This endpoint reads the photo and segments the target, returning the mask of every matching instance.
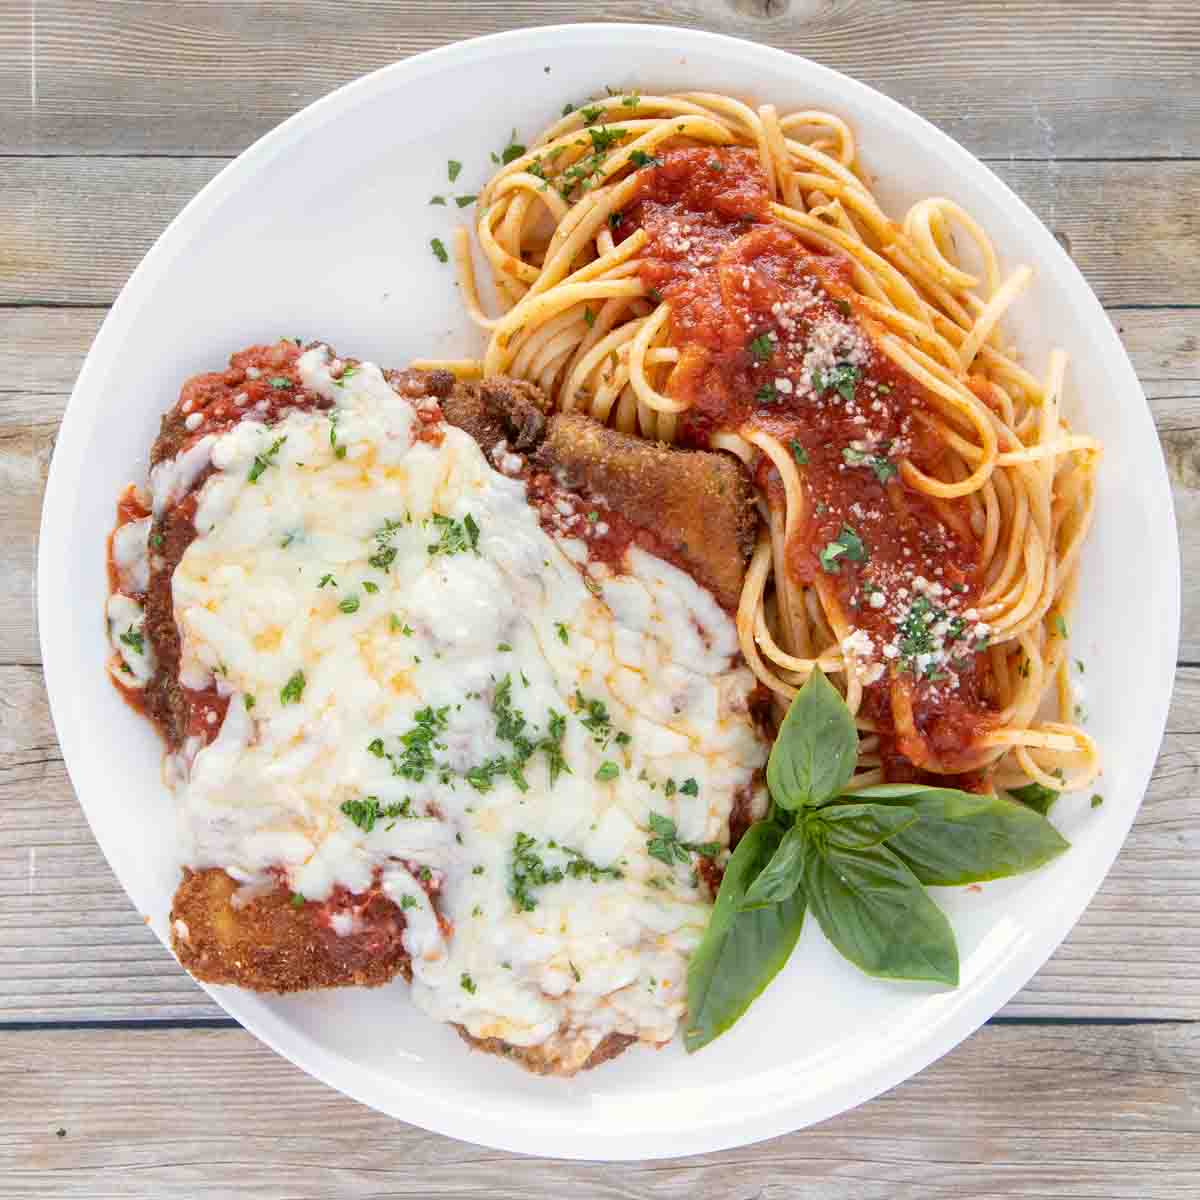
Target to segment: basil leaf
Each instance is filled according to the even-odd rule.
[[[849,852],[815,839],[806,860],[803,887],[820,926],[838,952],[869,975],[886,978],[931,981],[957,987],[960,972],[955,937],[946,917],[927,894],[913,872],[883,844]]]
[[[793,895],[801,882],[806,836],[803,825],[796,825],[786,832],[770,860],[750,885],[739,906],[739,911],[743,912],[786,900]]]
[[[1043,815],[1016,801],[992,795],[983,795],[942,788],[915,788],[907,784],[907,794],[885,793],[883,788],[867,788],[853,796],[883,804],[902,805],[916,812],[919,819],[889,840],[889,845],[907,864],[923,884],[952,886],[1001,878],[1038,868],[1068,849],[1069,844]]]
[[[858,740],[853,718],[839,693],[820,670],[814,669],[790,706],[771,751],[767,769],[767,780],[772,797],[781,808],[795,810],[806,805],[820,805],[839,793],[849,781],[856,761]]]
[[[819,824],[826,844],[842,849],[853,850],[865,848],[887,841],[918,820],[918,813],[904,807],[881,804],[860,804],[848,803],[827,806],[810,815],[807,819],[810,824]]]
[[[805,908],[803,893],[799,891],[783,903],[739,913],[738,906],[750,885],[777,850],[784,832],[775,822],[758,821],[746,831],[726,866],[723,880],[702,941],[692,956],[688,971],[688,1019],[684,1040],[689,1053],[700,1049],[733,1025],[787,961],[801,930]]]
[[[1018,788],[1007,789],[1009,795],[1023,804],[1044,816],[1048,816],[1050,809],[1062,793],[1035,782]]]

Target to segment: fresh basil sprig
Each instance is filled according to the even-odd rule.
[[[748,828],[726,865],[723,880],[703,940],[691,958],[688,976],[688,1018],[684,1043],[689,1052],[697,1050],[732,1026],[786,962],[801,931],[805,908],[803,896],[795,896],[768,907],[743,911],[740,907],[746,889],[778,849],[783,831],[775,822],[761,821]]]
[[[1033,797],[1014,799],[915,784],[884,785],[847,792],[857,758],[858,740],[854,720],[841,696],[820,671],[814,671],[791,704],[770,755],[766,775],[773,803],[770,816],[748,828],[727,864],[709,924],[689,966],[686,1048],[694,1052],[725,1031],[740,1017],[787,961],[801,930],[806,908],[812,911],[827,938],[843,956],[869,974],[888,979],[929,981],[952,987],[958,985],[959,961],[953,929],[924,888],[996,879],[1037,868],[1069,848]]]

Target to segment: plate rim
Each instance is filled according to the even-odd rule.
[[[416,79],[447,66],[468,67],[474,58],[517,47],[550,50],[598,36],[656,43],[669,39],[673,52],[686,53],[690,46],[771,60],[820,77],[906,124],[918,123],[945,155],[950,172],[984,173],[1035,240],[1038,263],[1051,260],[1075,278],[1076,290],[1090,307],[1086,324],[1108,323],[1107,315],[1084,276],[1042,222],[990,167],[925,118],[889,96],[837,70],[788,51],[720,33],[657,24],[586,22],[529,27],[453,42],[386,65],[350,81],[309,104],[262,135],[209,181],[163,230],[123,286],[92,343],[66,406],[47,479],[38,538],[36,583],[39,641],[50,709],[69,778],[92,831],[110,866],[123,857],[99,831],[79,780],[85,778],[83,754],[65,714],[71,661],[47,633],[54,627],[52,605],[61,603],[62,565],[47,547],[68,542],[71,484],[82,476],[85,428],[79,416],[83,399],[121,348],[122,327],[133,323],[141,306],[139,293],[154,273],[167,271],[177,242],[185,249],[188,228],[259,164],[284,147],[294,132],[361,100],[401,75]],[[1150,725],[1160,730],[1154,750],[1131,774],[1142,782],[1136,802],[1127,805],[1128,819],[1093,858],[1094,883],[1038,927],[1020,953],[991,972],[979,995],[939,1023],[933,1034],[867,1076],[858,1076],[812,1098],[781,1105],[766,1118],[760,1113],[680,1132],[668,1145],[623,1134],[573,1134],[568,1130],[515,1129],[499,1121],[486,1128],[444,1099],[410,1088],[413,1106],[401,1114],[395,1101],[396,1081],[344,1061],[274,1015],[257,1008],[252,995],[202,984],[207,993],[259,1040],[315,1078],[358,1101],[406,1122],[478,1145],[545,1157],[614,1161],[676,1157],[746,1145],[814,1124],[869,1100],[924,1069],[970,1035],[1031,979],[1074,927],[1108,874],[1139,811],[1162,738],[1173,689],[1167,686],[1157,698]],[[1166,605],[1171,662],[1177,662],[1181,603],[1178,531],[1161,444],[1144,494],[1156,498],[1169,527],[1169,560],[1162,567],[1171,589]],[[1109,326],[1110,347],[1118,353],[1122,372],[1112,391],[1142,396],[1145,420],[1152,420],[1141,384],[1115,331]]]

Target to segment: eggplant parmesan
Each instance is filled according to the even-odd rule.
[[[188,380],[151,450],[148,486],[125,490],[110,543],[107,613],[115,685],[161,731],[183,836],[182,879],[170,914],[174,948],[182,964],[203,981],[277,992],[408,978],[416,1005],[478,1045],[540,1073],[572,1074],[636,1043],[665,1044],[685,1012],[687,958],[703,932],[730,841],[762,808],[766,742],[755,716],[755,679],[740,659],[733,615],[756,519],[742,466],[724,454],[669,449],[609,431],[584,417],[551,413],[537,388],[503,379],[464,384],[445,372],[392,371],[284,340],[233,354],[228,370]]]

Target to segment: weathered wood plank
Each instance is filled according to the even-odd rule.
[[[13,158],[4,163],[4,187],[0,189],[0,303],[110,304],[125,280],[168,221],[225,164],[223,159],[106,158]],[[1017,162],[990,164],[1055,232],[1065,236],[1080,267],[1105,305],[1200,304],[1200,226],[1192,199],[1200,190],[1200,161],[1158,163],[1151,172],[1141,163]]]
[[[0,663],[41,661],[33,621],[33,579],[37,530],[46,470],[55,431],[83,357],[103,317],[104,309],[61,309],[36,307],[0,309],[0,504],[5,536],[0,545]],[[1200,575],[1200,309],[1192,310],[1121,310],[1111,314],[1149,395],[1171,473],[1180,528],[1185,579]],[[1184,661],[1200,661],[1200,592],[1185,589],[1181,656]]]
[[[34,668],[0,668],[0,1023],[36,1019],[60,1020],[203,1017],[221,1014],[159,946],[111,874],[78,807],[54,742],[40,671]],[[1086,1016],[1200,1019],[1200,882],[1194,869],[1200,826],[1193,801],[1200,785],[1200,670],[1185,668],[1179,672],[1166,740],[1136,825],[1104,887],[1063,947],[1004,1011],[1005,1016]]]
[[[7,1102],[0,1140],[0,1197],[205,1199],[250,1194],[261,1200],[440,1196],[520,1200],[573,1196],[633,1200],[702,1196],[707,1200],[830,1200],[928,1200],[929,1196],[1077,1200],[1182,1200],[1193,1195],[1200,1164],[1200,1025],[1124,1027],[985,1027],[939,1062],[873,1102],[808,1130],[728,1152],[643,1163],[594,1164],[518,1158],[433,1135],[361,1107],[311,1079],[238,1029],[0,1032],[0,1088]]]
[[[34,305],[0,310],[0,395],[23,393],[45,397],[70,393],[84,358],[106,314],[106,307],[61,309]],[[1183,405],[1200,397],[1200,309],[1119,309],[1110,314],[1149,399],[1165,401],[1155,409],[1160,429],[1183,427],[1182,423],[1190,420],[1190,410]],[[24,411],[15,407],[5,411],[4,420],[12,421]],[[40,420],[46,413],[29,409]]]
[[[600,7],[566,0],[480,0],[467,6],[450,0],[374,0],[368,3],[298,0],[283,6],[227,2],[152,3],[136,0],[96,4],[89,0],[42,0],[0,8],[0,152],[232,154],[302,106],[362,73],[417,52],[470,36],[526,26],[592,19],[669,23],[729,33],[804,54],[871,84],[939,124],[977,154],[996,157],[1171,156],[1200,153],[1200,89],[1197,84],[1200,18],[1195,6],[1182,4],[1047,4],[1039,0],[982,0],[969,6],[897,0],[799,0],[794,4],[754,0],[644,0]]]

